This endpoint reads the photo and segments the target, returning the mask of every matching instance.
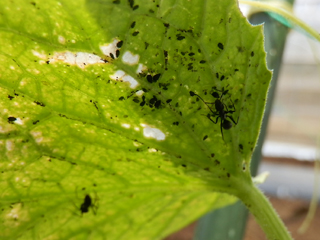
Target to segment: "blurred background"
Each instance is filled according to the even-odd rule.
[[[286,43],[276,90],[275,97],[269,121],[266,139],[262,149],[263,159],[258,172],[269,171],[270,175],[260,187],[271,199],[272,203],[296,240],[320,240],[320,214],[319,207],[320,191],[319,172],[315,174],[314,161],[319,158],[320,148],[320,44],[312,40],[299,32],[291,30],[287,36]],[[294,9],[294,14],[320,33],[320,0],[295,0]],[[318,204],[314,219],[310,226],[304,234],[299,234],[298,230],[307,214],[311,198],[316,186],[318,193]],[[252,217],[249,217],[245,240],[264,239],[264,236]]]
[[[275,96],[268,125],[266,138],[262,150],[263,157],[259,169],[259,173],[267,171],[271,174],[260,187],[266,194],[296,240],[320,240],[320,213],[319,209],[320,197],[320,181],[315,186],[315,177],[320,178],[320,171],[315,174],[314,164],[320,153],[320,43],[315,42],[299,32],[291,30],[287,36],[285,48],[277,84]],[[294,14],[320,33],[320,0],[295,0],[294,7]],[[307,231],[303,234],[298,233],[298,229],[307,215],[311,198],[316,186],[318,193],[318,204],[313,221]],[[250,215],[246,229],[245,240],[265,239],[264,234]],[[183,230],[170,236],[165,240],[192,240],[196,223],[194,223]],[[247,9],[242,9],[244,13]]]

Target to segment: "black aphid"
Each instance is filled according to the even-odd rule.
[[[178,41],[179,39],[179,41],[184,39],[186,37],[181,35],[182,34],[178,34],[176,35],[177,39]]]
[[[8,117],[8,122],[12,124],[14,124],[12,123],[18,119],[14,117]]]
[[[117,59],[120,55],[120,52],[117,48],[116,53],[116,57]]]
[[[117,47],[120,48],[122,47],[123,43],[123,41],[119,41],[117,44]]]

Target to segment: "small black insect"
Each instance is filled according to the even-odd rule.
[[[81,204],[80,209],[82,214],[85,213],[87,213],[89,211],[89,207],[92,205],[92,201],[91,197],[87,194],[84,199],[84,202]]]
[[[224,140],[223,131],[223,129],[228,130],[233,126],[232,124],[233,122],[236,126],[238,122],[236,122],[233,118],[231,114],[235,112],[236,110],[234,105],[232,101],[231,100],[233,109],[229,110],[227,106],[222,100],[223,96],[224,96],[229,92],[223,88],[221,89],[223,90],[219,90],[215,88],[215,90],[210,94],[216,99],[214,103],[208,103],[203,100],[199,95],[191,91],[189,92],[191,97],[192,96],[196,96],[195,95],[201,99],[203,103],[207,106],[211,113],[208,113],[207,116],[208,119],[215,124],[217,124],[220,118],[220,128],[222,136],[223,141]],[[215,106],[216,111],[213,111],[211,107],[210,108],[208,104],[214,104]],[[212,118],[217,117],[214,121]],[[220,92],[221,94],[218,93]]]
[[[81,204],[80,208],[81,214],[83,214],[89,212],[89,211],[90,206],[94,214],[96,214],[97,207],[93,202],[89,194],[86,194],[84,200],[85,201]]]
[[[121,41],[117,42],[116,46],[117,44],[117,48],[121,48],[123,44],[123,43],[122,39]]]
[[[120,55],[120,52],[117,48],[116,53],[116,57],[117,59]]]

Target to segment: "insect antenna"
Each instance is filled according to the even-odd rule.
[[[203,97],[201,97],[197,94],[192,91],[188,92],[190,93],[190,96],[196,96],[206,105],[213,115],[217,115],[216,114],[208,105],[202,98]]]

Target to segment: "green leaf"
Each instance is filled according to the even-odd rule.
[[[235,0],[199,1],[132,1],[116,0],[84,1],[31,1],[13,0],[0,5],[0,102],[1,210],[0,239],[160,239],[194,220],[210,210],[233,203],[237,195],[252,182],[249,170],[250,158],[258,136],[271,72],[266,69],[261,26],[252,27],[240,13]],[[220,109],[220,117],[215,125],[218,111],[213,103],[219,99],[226,117]],[[234,124],[230,130],[223,129],[221,116]]]

